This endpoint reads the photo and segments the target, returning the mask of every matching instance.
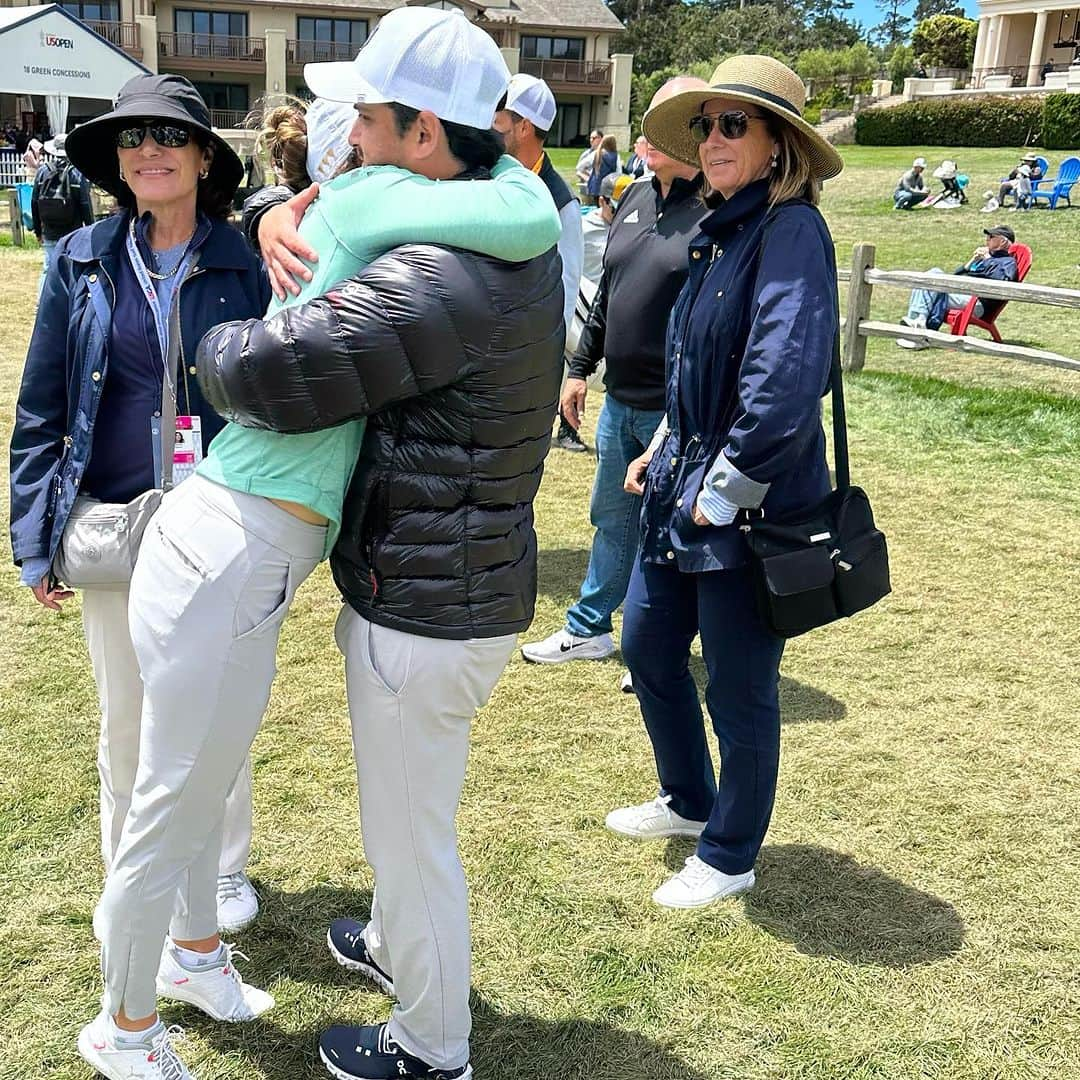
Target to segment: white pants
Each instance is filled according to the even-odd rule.
[[[139,757],[139,736],[143,697],[143,688],[128,621],[129,589],[110,590],[89,588],[82,592],[82,609],[84,632],[98,694],[101,719],[98,749],[98,768],[100,779],[100,817],[102,857],[106,871],[111,867],[131,799]],[[221,859],[218,872],[223,875],[243,871],[249,859],[252,834],[252,802],[250,761],[246,759],[227,798]]]
[[[304,523],[264,498],[233,492],[195,475],[167,497],[148,528],[132,582],[129,613],[132,639],[144,682],[140,754],[131,804],[95,920],[105,980],[104,1008],[138,1019],[156,1009],[155,980],[165,933],[182,940],[198,940],[216,933],[216,885],[226,798],[248,754],[269,699],[280,627],[297,588],[321,560],[326,528]]]
[[[376,963],[392,976],[399,1001],[390,1018],[390,1034],[407,1050],[433,1066],[454,1070],[469,1061],[470,936],[465,875],[458,853],[455,819],[466,770],[472,718],[487,700],[516,646],[516,634],[486,639],[446,640],[417,636],[370,623],[346,605],[337,621],[336,638],[345,659],[365,854],[374,872],[376,889],[365,941]]]

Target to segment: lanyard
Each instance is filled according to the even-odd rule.
[[[159,342],[164,370],[164,378],[175,402],[175,389],[173,383],[173,374],[169,360],[169,310],[162,307],[158,295],[135,240],[135,223],[133,218],[126,241],[127,254],[133,270],[139,283],[142,293],[150,308],[154,320]],[[174,275],[174,285],[170,293],[170,305],[177,297],[179,289],[188,271],[192,253],[189,248],[184,255]]]

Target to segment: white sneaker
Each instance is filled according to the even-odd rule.
[[[172,941],[167,941],[157,977],[157,993],[161,997],[194,1005],[213,1019],[229,1022],[241,1022],[251,1020],[270,1010],[275,1004],[274,998],[268,993],[245,983],[235,966],[234,957],[249,959],[230,945],[224,945],[220,962],[194,970],[181,963]]]
[[[728,875],[703,862],[698,856],[693,855],[686,859],[684,869],[656,889],[651,898],[659,905],[674,908],[692,908],[706,905],[723,898],[732,896],[751,890],[755,883],[755,875],[753,870],[737,875]]]
[[[897,338],[896,343],[899,347],[910,350],[917,351],[925,350],[930,347],[929,343],[903,338]]]
[[[635,694],[636,692],[633,683],[632,673],[629,670],[624,673],[620,683],[620,691],[627,694]]]
[[[160,1028],[155,1036],[145,1042],[130,1048],[118,1048],[113,1040],[111,1020],[107,1013],[102,1012],[80,1031],[77,1044],[79,1054],[94,1069],[108,1080],[194,1080],[173,1047],[172,1042],[183,1038],[183,1031],[178,1027]]]
[[[259,912],[259,900],[255,890],[245,873],[239,872],[226,875],[220,875],[217,880],[217,918],[219,930],[223,933],[233,934],[244,930],[254,922]]]
[[[524,659],[530,662],[542,664],[559,664],[567,661],[584,659],[595,660],[606,658],[616,651],[611,634],[603,634],[592,637],[578,637],[563,628],[542,641],[525,645],[520,649]]]
[[[926,320],[925,316],[921,315],[914,318],[904,316],[899,319],[900,324],[911,328],[926,329]]]
[[[656,839],[680,836],[698,838],[707,822],[686,819],[671,810],[668,804],[672,796],[659,796],[653,800],[643,804],[619,808],[610,812],[605,819],[605,826],[616,833],[638,839]]]

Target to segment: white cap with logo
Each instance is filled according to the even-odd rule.
[[[357,117],[353,106],[317,97],[306,110],[307,142],[306,166],[309,177],[315,182],[323,183],[333,178],[352,150],[348,136]]]
[[[308,87],[318,96],[341,102],[379,104],[395,102],[419,110],[431,111],[442,120],[484,130],[491,129],[496,108],[510,81],[510,72],[494,40],[457,10],[403,7],[386,13],[353,62],[308,63],[303,70]]]
[[[545,132],[550,131],[555,120],[557,109],[554,95],[545,82],[534,76],[520,72],[512,77],[507,89],[506,108],[529,120],[539,129]]]

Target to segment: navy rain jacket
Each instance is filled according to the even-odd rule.
[[[768,182],[763,179],[744,188],[701,221],[701,233],[690,243],[690,274],[669,319],[666,364],[666,416],[670,430],[649,464],[642,517],[642,557],[650,562],[673,563],[686,572],[733,568],[747,562],[748,552],[737,524],[698,526],[692,519],[693,506],[705,486],[710,512],[731,523],[739,509],[761,509],[768,518],[792,517],[823,499],[830,488],[820,401],[829,388],[831,363],[839,340],[838,294],[833,242],[819,210],[800,200],[767,207]]]
[[[114,324],[154,339],[156,356],[156,338],[149,309],[136,290],[127,290],[118,300],[114,283],[126,275],[125,239],[130,214],[124,212],[68,235],[58,244],[45,285],[23,373],[10,452],[11,484],[11,537],[15,564],[31,558],[53,558],[90,458],[98,407],[108,373],[110,341]],[[205,332],[229,318],[262,317],[271,295],[266,272],[238,231],[225,221],[213,220],[201,247],[198,267],[181,287],[181,361],[194,376],[196,349]],[[204,446],[224,424],[204,399],[195,377],[188,377],[189,403],[181,395],[180,410],[202,416]]]

